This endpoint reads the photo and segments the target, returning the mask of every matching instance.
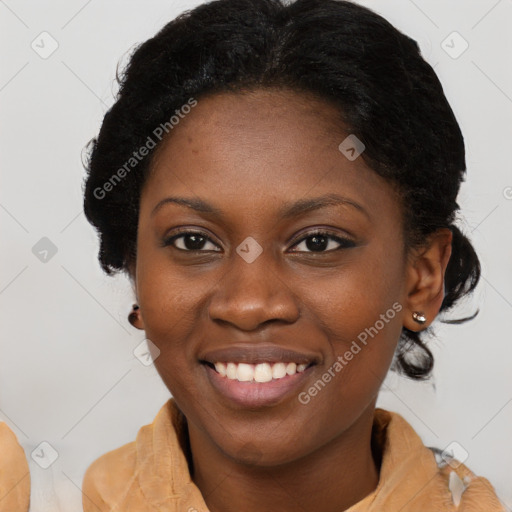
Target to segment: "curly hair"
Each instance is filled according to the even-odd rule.
[[[236,92],[266,88],[283,88],[313,95],[333,105],[340,114],[340,121],[367,146],[362,156],[372,169],[396,187],[402,200],[405,249],[422,246],[429,235],[439,228],[448,228],[453,232],[452,253],[445,274],[445,295],[440,311],[448,310],[475,288],[480,278],[480,262],[469,240],[454,223],[459,206],[455,200],[466,171],[464,139],[440,82],[433,69],[422,57],[417,43],[371,10],[347,1],[331,0],[214,0],[184,12],[166,25],[154,36],[132,50],[128,63],[117,77],[119,88],[115,103],[105,115],[99,134],[87,146],[84,210],[88,221],[97,229],[100,239],[99,260],[105,272],[129,271],[135,261],[140,192],[151,168],[152,159],[165,137],[159,136],[157,144],[150,135],[169,131],[169,119],[191,101],[220,92]],[[425,336],[432,333],[432,326],[419,333],[403,327],[391,369],[417,380],[429,377],[433,367],[433,356],[425,341]],[[461,323],[474,317],[469,317],[449,322]]]

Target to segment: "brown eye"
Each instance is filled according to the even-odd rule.
[[[209,251],[213,250],[218,252],[216,248],[217,246],[211,241],[207,235],[201,232],[191,231],[185,231],[171,237],[165,239],[162,245],[165,247],[170,245],[179,250],[188,252],[199,251]],[[208,243],[214,248],[204,248]]]
[[[300,243],[297,244],[293,247],[298,247],[302,246],[306,249],[291,252],[315,252],[319,253],[326,252],[331,252],[345,248],[355,247],[356,243],[347,238],[339,236],[329,232],[323,231],[317,231],[301,239]]]

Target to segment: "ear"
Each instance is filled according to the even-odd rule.
[[[130,324],[134,326],[136,328],[140,330],[144,330],[145,328],[141,310],[140,307],[136,310],[132,310],[128,316]]]
[[[144,330],[145,328],[141,310],[140,305],[137,309],[132,309],[128,317],[130,324],[140,330]],[[135,269],[135,265],[129,263],[127,275],[132,287],[135,299],[136,305],[140,304],[138,298],[137,290]]]
[[[413,251],[409,259],[407,273],[407,297],[405,305],[404,327],[412,331],[419,331],[430,325],[438,314],[445,295],[444,279],[445,273],[452,251],[452,231],[448,228],[441,228],[429,236],[427,242],[418,250]],[[421,312],[426,316],[427,322],[421,325],[413,320],[412,314],[415,310]]]
[[[140,330],[144,330],[144,323],[140,306],[137,305],[139,304],[134,304],[131,311],[128,316],[128,320],[131,325]]]

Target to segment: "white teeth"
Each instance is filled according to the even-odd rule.
[[[223,376],[226,376],[226,365],[223,363],[215,363],[215,368],[218,373]]]
[[[222,376],[232,380],[237,380],[241,382],[255,382],[264,383],[276,380],[302,372],[309,366],[305,363],[297,364],[293,362],[287,363],[280,362],[271,364],[265,363],[254,364],[227,362],[229,363],[218,362],[213,364],[216,371]]]
[[[286,365],[283,363],[275,363],[272,368],[272,376],[274,379],[278,379],[283,377],[287,375],[286,370]]]
[[[296,373],[296,364],[294,363],[288,363],[286,367],[286,371],[288,375],[292,375]]]
[[[233,380],[236,379],[237,369],[237,365],[234,363],[227,363],[226,373],[226,377]]]
[[[271,381],[273,377],[273,373],[270,364],[266,363],[262,363],[255,366],[254,375],[254,381],[262,383]]]
[[[239,363],[237,368],[236,375],[237,380],[244,382],[245,381],[252,381],[254,377],[254,366],[249,364],[243,363]]]

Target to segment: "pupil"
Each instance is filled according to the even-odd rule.
[[[205,242],[204,238],[200,235],[194,234],[190,234],[185,237],[185,246],[190,250],[196,250],[201,249]],[[189,242],[192,241],[191,243],[186,243]]]
[[[328,242],[327,237],[326,237],[322,235],[315,235],[310,237],[309,237],[306,242],[306,243],[308,250],[316,251],[326,249]],[[312,241],[312,243],[309,242]]]

